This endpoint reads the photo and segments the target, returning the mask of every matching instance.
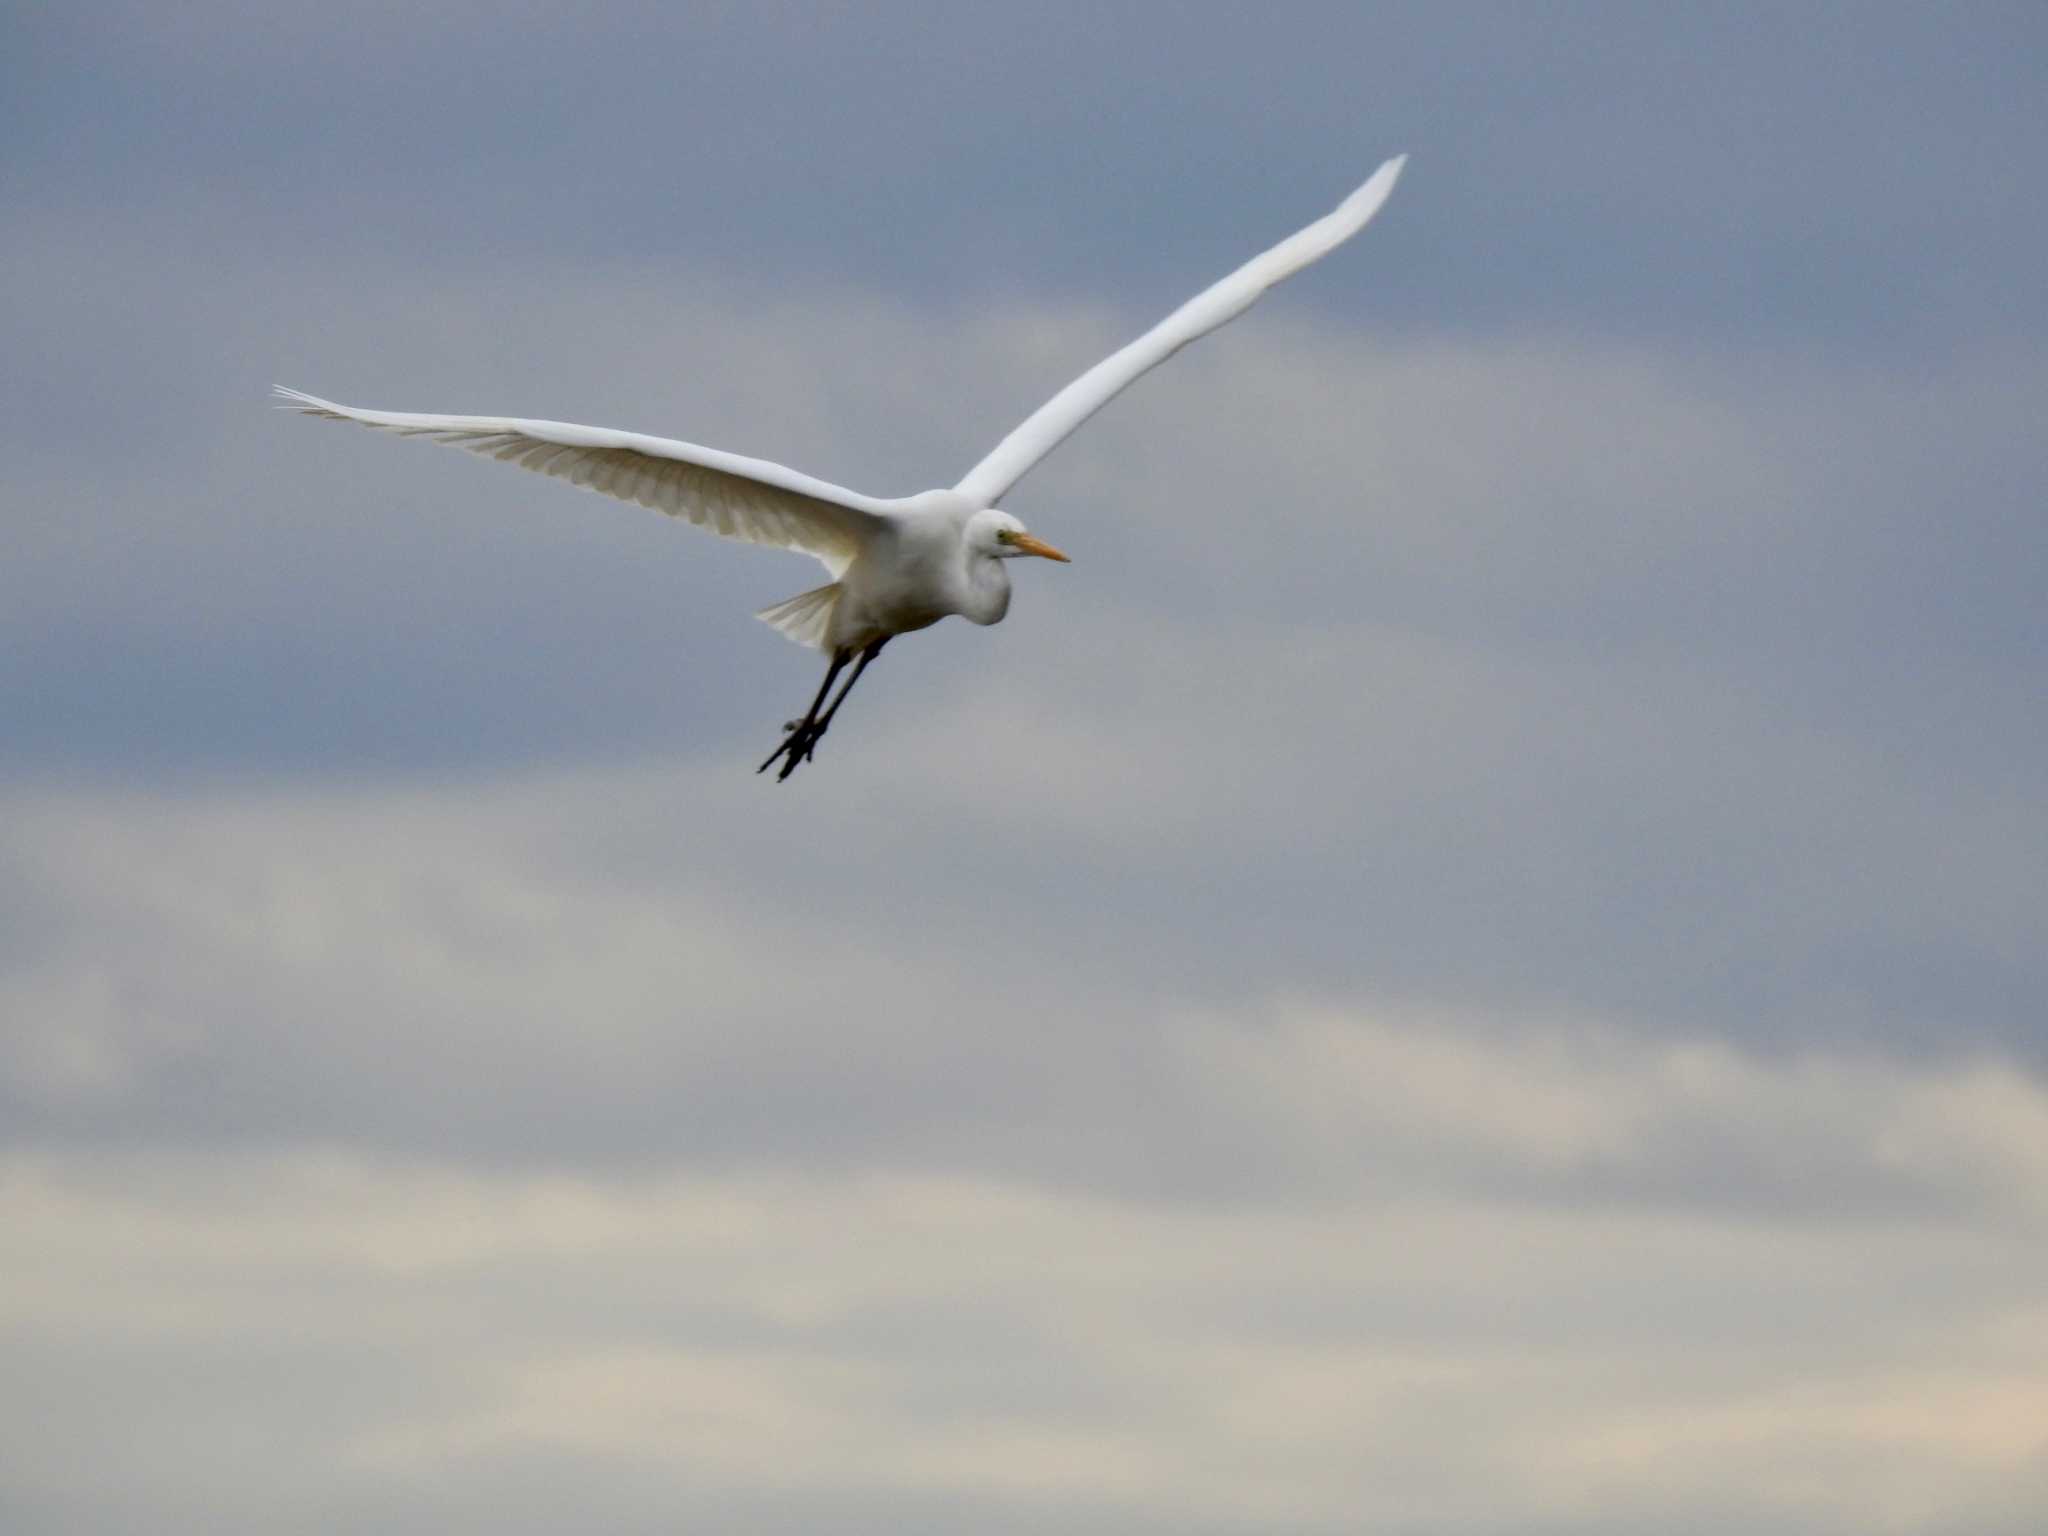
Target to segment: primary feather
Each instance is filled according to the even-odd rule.
[[[1358,232],[1378,211],[1394,187],[1407,158],[1404,154],[1385,162],[1372,177],[1329,214],[1257,256],[1180,307],[1154,327],[1074,380],[1022,422],[955,487],[980,505],[993,506],[1048,453],[1131,383],[1187,345],[1245,312],[1266,290],[1316,261]]]
[[[457,446],[675,516],[727,537],[812,554],[837,578],[854,559],[874,522],[890,514],[891,505],[773,463],[671,439],[555,421],[374,411],[343,405],[278,385],[274,393],[294,410]]]

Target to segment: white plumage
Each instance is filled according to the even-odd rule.
[[[891,638],[956,614],[982,625],[998,623],[1007,611],[1011,587],[1003,561],[1022,554],[1067,559],[995,506],[1040,460],[1126,386],[1188,344],[1246,311],[1265,290],[1329,252],[1361,229],[1382,206],[1406,162],[1404,155],[1389,161],[1330,213],[1248,262],[1069,384],[1007,436],[953,488],[893,499],[869,497],[776,464],[672,439],[546,420],[415,414],[359,409],[280,387],[276,394],[295,410],[458,446],[669,514],[728,537],[813,554],[833,580],[759,612],[777,630],[832,657],[824,683],[804,719],[791,723],[762,770],[783,758],[782,779],[809,757],[862,670]],[[850,662],[855,670],[827,705],[832,682]]]

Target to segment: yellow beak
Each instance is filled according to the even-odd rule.
[[[1016,533],[1008,540],[1010,547],[1022,553],[1071,564],[1070,557],[1054,547],[1027,533]]]

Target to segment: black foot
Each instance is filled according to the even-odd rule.
[[[764,772],[780,759],[784,760],[777,777],[778,782],[786,780],[799,764],[812,759],[817,741],[824,733],[825,725],[792,721],[784,725],[785,738],[757,769],[757,773]]]

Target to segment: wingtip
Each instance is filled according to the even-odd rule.
[[[276,407],[301,413],[318,414],[332,411],[331,403],[292,388],[273,383],[271,394]]]
[[[1407,151],[1387,159],[1340,204],[1331,217],[1345,224],[1347,236],[1368,222],[1390,195],[1408,160]]]

